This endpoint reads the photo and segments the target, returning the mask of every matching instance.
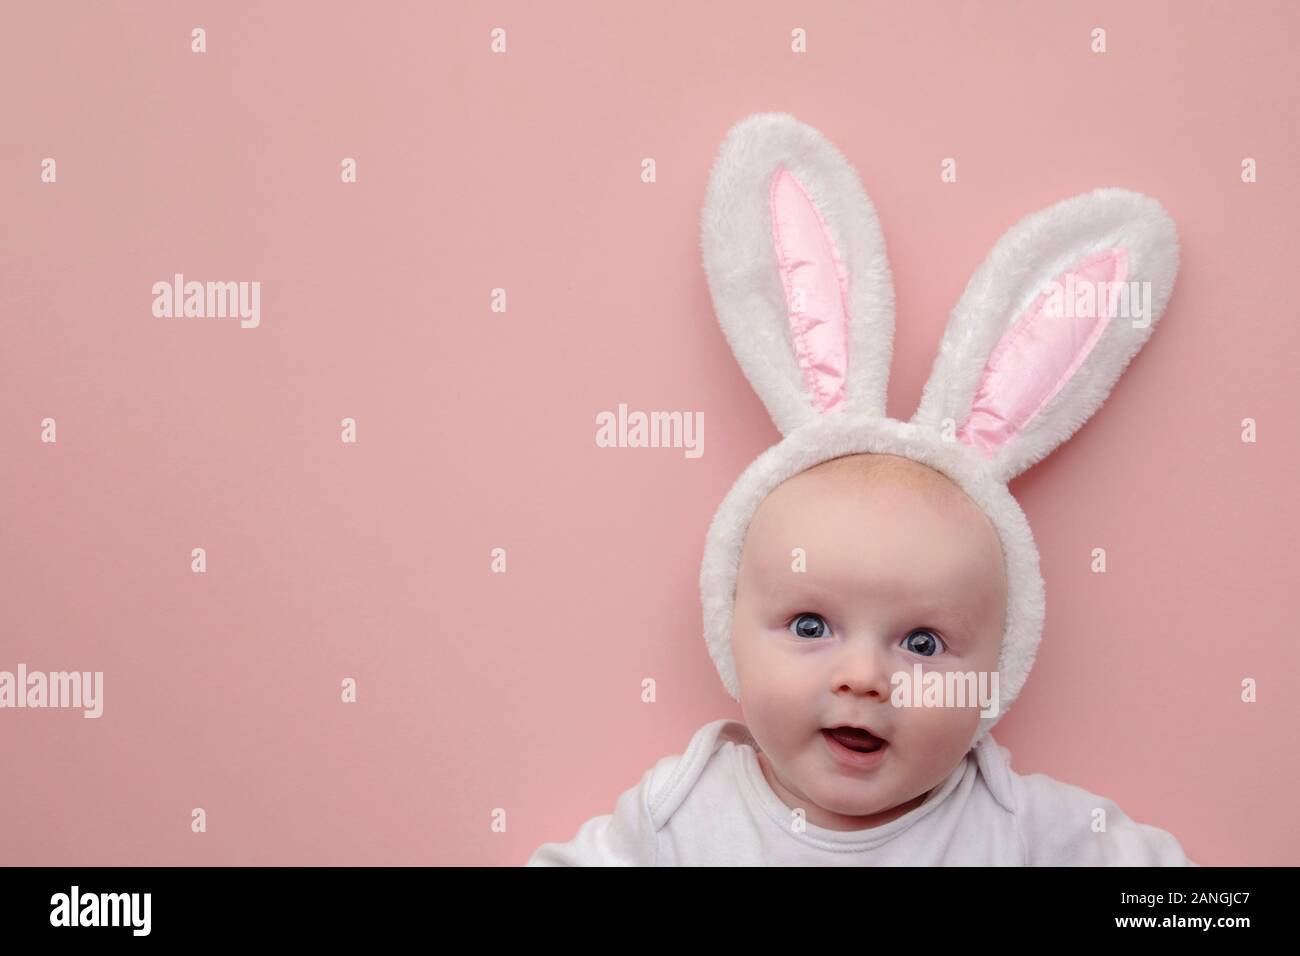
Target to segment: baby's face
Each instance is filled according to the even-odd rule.
[[[744,718],[762,751],[758,760],[769,783],[788,806],[804,808],[809,823],[847,831],[880,825],[911,810],[950,773],[969,748],[979,721],[979,707],[894,707],[891,675],[903,672],[995,671],[1005,622],[1007,585],[1000,543],[992,524],[974,503],[944,476],[909,460],[885,455],[855,455],[813,468],[783,483],[762,502],[747,531],[738,577],[732,640]],[[887,743],[871,758],[848,757],[823,731],[846,724],[866,727]],[[800,571],[795,549],[803,549],[805,571]]]

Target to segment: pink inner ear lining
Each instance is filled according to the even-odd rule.
[[[848,276],[828,226],[801,182],[784,166],[779,166],[772,177],[769,194],[774,246],[784,290],[793,349],[815,407],[822,413],[839,410],[844,403],[848,361]]]
[[[980,450],[987,458],[1017,438],[1042,409],[1076,373],[1110,323],[1113,301],[1102,295],[1105,288],[1095,289],[1098,283],[1119,283],[1128,280],[1128,254],[1122,247],[1114,247],[1091,254],[1060,274],[1009,328],[989,356],[973,399],[970,413],[957,433],[958,439]],[[1096,307],[1092,316],[1046,315],[1046,306],[1054,290],[1066,297],[1082,284],[1093,284]]]

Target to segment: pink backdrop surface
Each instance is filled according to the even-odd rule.
[[[0,309],[5,334],[0,367],[0,669],[104,671],[104,716],[61,710],[0,710],[0,864],[521,864],[541,841],[565,840],[707,721],[740,712],[723,690],[702,641],[697,577],[706,523],[742,468],[779,437],[718,330],[699,259],[698,220],[710,164],[728,127],[753,111],[784,110],[823,131],[858,168],[883,224],[899,306],[888,414],[911,417],[950,308],[998,236],[1026,213],[1101,185],[1124,186],[1159,198],[1180,228],[1182,271],[1163,323],[1092,422],[1012,486],[1039,541],[1048,597],[1047,627],[1033,676],[996,733],[1020,772],[1040,771],[1112,798],[1133,818],[1170,830],[1200,864],[1300,864],[1296,589],[1297,324],[1291,299],[1298,209],[1295,3],[557,3],[429,4],[6,3],[0,11]],[[151,284],[179,272],[194,280],[261,281],[261,323],[153,318]],[[618,408],[704,412],[706,452],[596,447],[594,416]],[[1090,572],[1092,548],[1107,548],[1109,573]],[[958,183],[940,183],[942,158],[958,160]],[[1108,53],[1090,52],[1091,28],[1106,28]],[[190,52],[191,28],[206,28],[207,53]],[[508,572],[491,573],[491,549],[506,548]],[[507,30],[507,53],[490,52],[492,28]],[[340,182],[343,158],[357,159],[358,182]],[[790,52],[793,28],[807,30],[807,53]],[[343,678],[357,679],[357,703],[340,701]],[[1244,157],[1258,161],[1258,182],[1240,181]],[[57,420],[57,444],[39,440],[44,418]],[[194,547],[207,549],[207,573],[190,571]],[[640,702],[644,677],[657,680],[657,703]],[[1258,421],[1258,442],[1241,442],[1242,419]],[[190,832],[193,808],[207,811],[207,832]],[[57,160],[57,183],[40,181],[44,158]],[[643,158],[655,158],[657,183],[640,181]],[[1258,702],[1240,701],[1246,677],[1258,681]],[[357,420],[356,444],[339,440],[346,417]],[[494,288],[507,290],[507,312],[491,311]]]

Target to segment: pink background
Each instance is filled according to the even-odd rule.
[[[1297,496],[1295,260],[1297,117],[1292,49],[1300,19],[1294,3],[743,3],[428,4],[6,3],[0,13],[0,310],[5,324],[0,377],[0,669],[105,671],[105,713],[0,710],[0,862],[16,864],[522,864],[541,841],[565,840],[707,721],[740,712],[723,690],[702,642],[697,575],[706,523],[738,474],[778,436],[716,327],[699,258],[697,223],[710,164],[728,127],[753,111],[783,110],[822,130],[856,165],[883,221],[899,304],[889,415],[911,417],[949,310],[993,242],[1022,215],[1095,186],[1120,185],[1157,196],[1179,224],[1183,266],[1164,322],[1093,423],[1011,487],[1035,528],[1048,588],[1048,624],[1033,678],[996,733],[1020,772],[1041,771],[1112,798],[1134,818],[1170,830],[1200,864],[1300,864],[1296,587]],[[150,284],[172,277],[262,282],[262,324],[152,318]],[[595,414],[618,407],[705,412],[705,453],[595,447]],[[1109,574],[1089,573],[1091,548],[1107,548]],[[208,53],[189,52],[191,27],[208,29]],[[508,29],[508,54],[488,52],[494,26]],[[1109,53],[1089,52],[1092,27],[1107,28]],[[358,159],[359,183],[339,183],[344,156]],[[493,547],[508,549],[508,574],[489,573]],[[958,184],[939,183],[944,156],[958,159]],[[358,419],[358,444],[340,442],[341,418]],[[43,417],[58,419],[58,444],[39,442]],[[191,548],[207,548],[208,573],[190,573]],[[808,30],[808,53],[789,52],[791,28]],[[58,184],[39,182],[42,158],[58,160]],[[340,703],[340,680],[358,679],[358,703]],[[1243,677],[1259,681],[1258,703],[1239,702]],[[1258,444],[1239,441],[1242,418],[1258,420]],[[658,680],[658,703],[640,703],[642,678]],[[1239,181],[1244,156],[1258,160],[1259,182]],[[191,808],[207,810],[208,832],[190,833]],[[509,312],[489,311],[494,287],[507,289]],[[645,156],[657,160],[658,183],[639,182]]]

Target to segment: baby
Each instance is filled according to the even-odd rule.
[[[530,865],[1192,865],[1170,833],[1132,821],[1110,801],[1040,774],[1021,776],[1010,770],[1009,755],[988,737],[971,750],[980,715],[978,702],[962,707],[896,707],[891,703],[896,675],[911,675],[917,663],[926,671],[994,671],[1006,615],[1007,581],[1000,540],[986,516],[958,487],[934,469],[898,456],[861,454],[832,459],[784,481],[759,506],[746,535],[736,589],[733,646],[744,722],[717,720],[698,731],[683,755],[663,759],[619,799],[614,813],[587,821],[568,844],[546,843],[531,856]],[[790,555],[798,547],[806,556],[806,571],[792,570]],[[866,734],[832,735],[836,727],[860,727]]]
[[[710,175],[700,244],[716,314],[739,364],[783,436],[738,478],[709,526],[700,578],[706,644],[726,689],[740,705],[745,722],[720,718],[699,729],[682,754],[663,758],[620,797],[613,813],[587,821],[569,843],[541,845],[529,864],[704,865],[708,864],[889,865],[1191,864],[1171,834],[1130,820],[1113,802],[1040,774],[1018,775],[989,732],[1018,696],[1032,667],[1045,622],[1045,588],[1031,529],[1007,484],[1063,443],[1097,410],[1164,313],[1178,268],[1178,237],[1168,213],[1152,198],[1113,187],[1076,196],[1027,217],[1006,232],[968,284],[948,321],[917,412],[905,423],[884,415],[894,324],[893,290],[878,218],[851,165],[824,136],[785,114],[763,112],[733,126]]]

